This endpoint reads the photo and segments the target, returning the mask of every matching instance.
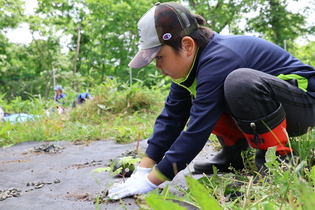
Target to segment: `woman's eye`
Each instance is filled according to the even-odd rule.
[[[156,59],[161,59],[163,57],[161,56],[156,56]]]

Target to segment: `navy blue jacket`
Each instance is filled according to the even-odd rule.
[[[282,75],[283,79],[287,74],[290,79],[292,76],[308,82],[306,89],[307,93],[315,98],[315,70],[310,66],[304,64],[279,46],[265,40],[255,37],[239,35],[220,35],[216,33],[203,51],[199,50],[194,64],[189,75],[185,80],[178,84],[173,82],[163,110],[156,120],[153,134],[149,139],[146,154],[151,158],[157,162],[156,168],[170,180],[175,177],[173,166],[174,162],[178,171],[184,169],[195,157],[203,148],[211,133],[225,106],[223,87],[224,81],[228,74],[234,70],[240,68],[249,68],[259,70],[275,76]],[[188,120],[189,119],[188,127],[184,130]],[[192,100],[191,93],[196,97]]]

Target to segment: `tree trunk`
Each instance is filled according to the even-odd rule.
[[[48,81],[47,80],[49,80],[50,76],[49,71],[48,72],[49,68],[47,64],[46,65],[45,57],[44,53],[38,43],[38,40],[34,38],[34,34],[32,31],[32,39],[34,42],[37,49],[40,54],[41,60],[41,62],[44,67],[44,68],[47,72],[46,87],[45,94],[45,99],[48,100],[49,92],[50,88],[50,84],[52,84]]]
[[[78,89],[78,84],[76,79],[77,67],[77,60],[79,53],[80,46],[81,32],[81,22],[77,30],[77,41],[75,55],[73,61],[73,68],[74,82],[73,86],[74,90],[78,91],[79,87]]]

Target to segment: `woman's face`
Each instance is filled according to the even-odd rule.
[[[194,42],[190,37],[184,37],[182,40],[182,49],[178,52],[175,51],[172,47],[167,45],[163,45],[160,51],[157,55],[155,59],[156,61],[156,68],[162,71],[160,72],[166,76],[170,76],[173,79],[177,79],[184,78],[189,72],[192,66],[194,61],[195,55],[197,52],[197,47]]]

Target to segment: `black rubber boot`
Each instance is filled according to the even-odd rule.
[[[267,151],[265,150],[256,150],[255,160],[255,164],[257,168],[258,172],[255,176],[253,182],[255,184],[257,184],[263,180],[263,178],[268,177],[269,173],[270,174],[266,165],[265,164],[266,162],[265,155]],[[231,184],[227,185],[225,192],[225,196],[231,199],[235,199],[238,198],[243,197],[244,193],[242,192],[240,192],[240,188],[244,185],[244,182],[238,181],[236,181]],[[264,180],[268,182],[269,181],[268,178]]]
[[[202,161],[194,163],[194,167],[195,173],[198,173],[213,174],[213,166],[215,166],[218,170],[218,172],[232,172],[229,168],[230,166],[234,168],[235,170],[240,171],[244,168],[244,165],[243,160],[240,153],[248,148],[248,144],[246,139],[244,138],[238,140],[234,145],[230,146],[226,146],[223,141],[222,137],[217,136],[220,143],[222,147],[222,150],[211,159],[210,161],[206,162]]]
[[[255,160],[255,164],[257,168],[258,172],[261,176],[261,178],[266,177],[264,176],[268,175],[268,168],[265,166],[266,160],[265,158],[266,150],[258,150],[256,151]]]
[[[265,155],[266,155],[267,150],[256,150],[255,160],[255,164],[257,168],[258,172],[258,173],[254,178],[253,183],[256,184],[260,183],[263,179],[265,183],[271,181],[268,177],[270,174],[268,167],[265,165],[266,161]],[[239,190],[244,183],[245,182],[236,181],[231,184],[229,184],[226,188],[226,196],[232,199],[237,199],[235,198],[243,197],[244,193],[240,192]],[[284,162],[287,164],[291,164],[295,163],[292,161],[297,161],[294,152],[290,153],[286,155],[282,156],[277,152],[276,153],[277,161],[280,163]]]
[[[255,163],[258,170],[258,172],[261,176],[261,178],[262,178],[270,174],[268,171],[268,167],[265,165],[266,161],[265,156],[267,151],[265,150],[256,150]],[[291,165],[295,164],[294,161],[297,161],[297,157],[293,152],[283,156],[276,152],[276,159],[279,163],[283,163]]]

